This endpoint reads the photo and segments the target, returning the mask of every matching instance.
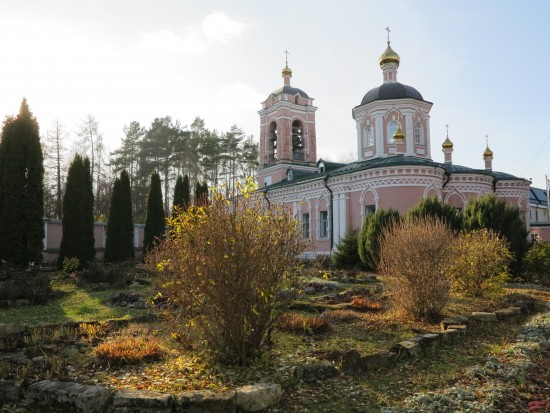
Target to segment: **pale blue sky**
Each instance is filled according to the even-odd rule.
[[[434,103],[431,113],[432,159],[442,161],[441,144],[445,137],[445,123],[451,124],[449,135],[455,146],[454,163],[483,169],[482,153],[485,148],[485,134],[494,153],[493,169],[532,179],[535,186],[544,187],[544,175],[550,172],[550,128],[547,124],[550,112],[550,83],[546,77],[550,60],[549,3],[538,1],[365,1],[188,1],[21,1],[0,0],[0,117],[17,112],[21,99],[25,95],[44,132],[56,117],[63,121],[71,132],[87,113],[94,114],[111,149],[118,147],[124,125],[135,119],[147,126],[154,117],[169,115],[188,125],[196,115],[205,118],[207,126],[225,131],[234,123],[258,138],[260,102],[282,84],[281,71],[284,65],[284,49],[290,50],[289,65],[293,71],[292,84],[314,97],[317,110],[318,157],[335,160],[356,157],[356,133],[351,111],[367,91],[383,82],[377,59],[386,47],[386,25],[391,28],[392,47],[402,56],[397,80],[417,88],[425,99]]]

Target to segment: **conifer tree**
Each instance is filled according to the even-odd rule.
[[[184,211],[188,210],[191,204],[191,191],[189,179],[188,175],[186,174],[183,178],[183,191],[182,204],[182,208]]]
[[[144,255],[154,246],[156,238],[162,238],[165,233],[165,218],[163,206],[163,201],[160,177],[156,172],[151,175],[151,182],[148,200],[146,221],[144,231],[143,253]]]
[[[62,268],[64,258],[78,258],[81,267],[85,267],[95,256],[93,226],[94,228],[93,211],[93,192],[91,184],[90,164],[88,158],[84,159],[77,153],[69,168],[65,192],[63,202],[62,237],[58,261],[58,267]]]
[[[509,243],[510,250],[513,254],[515,259],[510,266],[513,272],[517,274],[521,269],[522,263],[528,247],[527,237],[528,233],[526,226],[519,210],[519,208],[507,205],[505,201],[499,198],[495,194],[491,193],[470,201],[466,207],[464,213],[464,221],[466,229],[470,231],[477,230],[484,228],[489,229],[506,238]]]
[[[174,194],[172,211],[172,215],[174,216],[176,210],[182,210],[183,208],[184,193],[182,192],[184,191],[183,186],[183,179],[181,175],[180,174],[177,178],[174,190]]]
[[[107,235],[104,259],[105,262],[119,262],[128,260],[134,258],[133,234],[134,230],[132,215],[131,190],[128,173],[123,169],[120,178],[115,179],[111,200],[109,217],[107,227]]]
[[[86,224],[84,233],[83,256],[85,260],[85,264],[92,262],[95,258],[95,245],[94,230],[95,222],[94,217],[95,203],[93,181],[92,165],[89,158],[84,158],[85,184],[85,204],[83,212],[84,214]]]
[[[8,117],[4,122],[0,144],[0,260],[5,260],[17,265],[25,266],[31,262],[40,262],[42,258],[41,253],[44,234],[43,214],[44,210],[43,197],[43,156],[40,143],[38,122],[29,109],[26,99],[23,99],[19,113],[16,117]]]

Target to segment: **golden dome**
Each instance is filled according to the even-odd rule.
[[[452,142],[449,138],[448,135],[442,145],[442,148],[445,149],[453,149],[454,144]]]
[[[289,65],[285,65],[285,68],[283,68],[282,73],[282,77],[288,76],[292,76],[292,70],[287,66]]]
[[[400,58],[398,54],[391,48],[390,43],[388,40],[388,45],[386,49],[382,55],[380,56],[379,61],[380,66],[383,66],[384,64],[391,63],[396,63],[398,66],[400,62]]]
[[[395,132],[394,133],[393,138],[395,142],[400,142],[404,141],[405,137],[405,136],[401,128],[400,122],[398,122],[398,125]]]
[[[487,145],[487,146],[484,152],[483,153],[483,159],[492,159],[493,157],[493,153]]]

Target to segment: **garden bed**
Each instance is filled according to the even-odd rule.
[[[16,349],[0,354],[0,379],[13,380],[19,383],[24,391],[32,384],[45,379],[67,380],[89,385],[100,385],[114,390],[123,389],[149,390],[169,394],[200,390],[226,391],[245,385],[260,382],[281,383],[286,390],[279,406],[273,407],[271,411],[378,411],[381,406],[392,405],[417,391],[435,389],[460,379],[465,368],[484,362],[486,357],[513,343],[521,327],[521,320],[473,327],[474,334],[468,334],[451,350],[429,351],[427,357],[411,359],[390,369],[352,375],[346,374],[311,384],[298,381],[294,372],[297,367],[323,362],[339,365],[343,354],[353,350],[362,356],[388,350],[394,345],[414,336],[441,330],[439,320],[429,323],[409,320],[396,314],[391,310],[382,284],[371,275],[361,274],[355,275],[343,274],[338,277],[304,279],[300,304],[290,312],[305,319],[318,318],[328,326],[318,333],[304,323],[302,328],[287,329],[277,328],[272,335],[272,346],[254,365],[247,367],[226,366],[208,358],[206,354],[184,349],[176,343],[150,309],[140,309],[139,296],[147,303],[154,292],[149,286],[135,285],[126,290],[81,288],[70,282],[58,283],[54,288],[63,293],[60,298],[46,305],[0,309],[0,318],[16,325],[26,325],[23,341]],[[474,311],[493,311],[506,305],[491,301],[453,297],[446,316],[460,315]],[[521,290],[517,288],[507,293],[529,294],[541,301],[550,302],[550,292],[542,290]],[[123,352],[113,358],[102,356],[98,349],[102,346],[116,350]],[[136,356],[139,340],[147,342],[151,346]],[[120,343],[135,343],[124,349]]]

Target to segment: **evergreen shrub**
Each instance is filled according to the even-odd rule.
[[[534,282],[546,285],[550,285],[550,241],[536,241],[531,246],[525,257],[524,264],[524,277],[526,281]]]
[[[359,230],[355,229],[350,229],[342,239],[338,243],[332,257],[333,264],[338,268],[350,268],[362,264],[362,262],[358,250],[358,242]]]
[[[390,208],[387,210],[379,209],[373,214],[368,215],[364,221],[358,239],[358,251],[361,260],[366,267],[372,270],[376,270],[377,269],[380,257],[380,239],[384,230],[389,228],[400,220],[399,212]]]

